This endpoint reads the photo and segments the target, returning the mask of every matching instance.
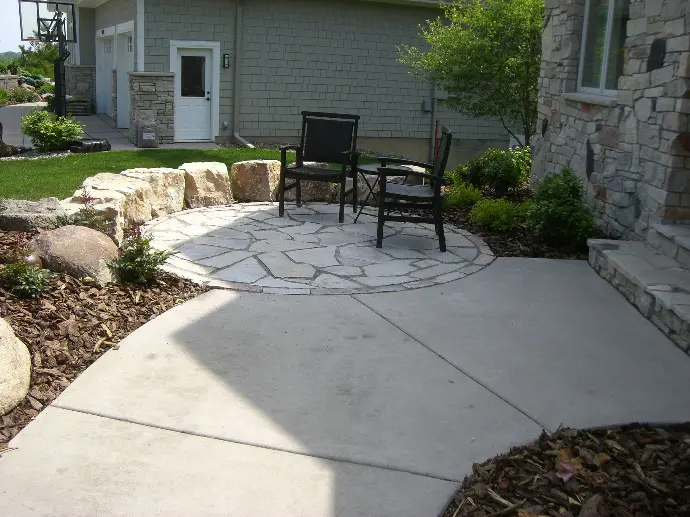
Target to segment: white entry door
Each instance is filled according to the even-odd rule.
[[[111,36],[107,37],[99,38],[96,41],[96,102],[97,113],[111,116],[112,102],[112,71],[114,67],[114,38]]]
[[[212,93],[211,89],[212,81],[212,49],[184,49],[180,48],[177,52],[177,63],[175,77],[175,137],[177,141],[207,141],[211,140]]]
[[[130,103],[129,80],[129,72],[134,71],[134,51],[133,32],[117,34],[117,127],[128,129],[130,122],[129,117]]]

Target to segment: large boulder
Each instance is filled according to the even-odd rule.
[[[301,183],[301,202],[331,202],[335,199],[339,199],[339,184],[335,183],[314,181],[307,181],[303,180]],[[285,192],[285,201],[296,201],[296,189],[293,188]],[[329,168],[329,163],[311,162],[305,162],[304,165],[315,168]],[[291,184],[294,180],[288,179],[286,183]],[[277,200],[277,188],[274,194]],[[294,167],[294,163],[289,166]]]
[[[18,148],[2,141],[0,136],[0,158],[4,158],[16,155],[20,152]]]
[[[129,226],[142,224],[151,220],[154,211],[155,197],[153,189],[149,182],[139,178],[107,173],[100,173],[85,180],[81,189],[77,190],[72,197],[60,203],[69,216],[84,208],[87,204],[92,212],[106,221],[110,224],[109,234],[117,243],[121,243],[124,237],[124,230]]]
[[[31,365],[31,358],[27,347],[15,335],[11,327],[4,319],[0,318],[0,416],[7,414],[19,404],[26,396],[30,387]]]
[[[184,206],[185,182],[185,172],[179,169],[165,168],[138,168],[122,171],[120,175],[148,182],[152,189],[153,193],[153,197],[151,203],[151,216],[154,218],[163,216],[183,210]]]
[[[66,213],[56,198],[47,198],[37,201],[33,201],[6,199],[0,199],[0,229],[4,230],[23,231],[32,231],[39,228],[49,229],[54,228],[60,224],[61,220],[64,220]]]
[[[118,248],[108,236],[90,228],[70,225],[43,233],[33,239],[29,243],[29,248],[40,257],[44,267],[55,272],[65,273],[78,278],[91,278],[101,285],[116,281],[115,274],[108,265],[110,261],[118,257]]]
[[[277,190],[280,174],[281,165],[280,161],[274,160],[251,160],[249,161],[237,162],[232,165],[231,183],[233,196],[236,200],[241,201],[268,202],[276,199],[274,194]]]
[[[212,162],[197,162],[183,164],[180,168],[185,174],[185,202],[187,207],[192,208],[199,208],[209,206],[226,205],[232,203],[232,197],[227,167],[224,163]]]

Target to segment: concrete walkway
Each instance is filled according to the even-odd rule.
[[[459,281],[405,292],[355,295],[289,296],[215,290],[174,309],[141,328],[92,366],[10,444],[15,448],[0,459],[0,516],[265,516],[436,516],[474,463],[536,438],[543,427],[610,425],[634,421],[668,422],[690,420],[690,360],[583,262],[499,258],[487,268]]]

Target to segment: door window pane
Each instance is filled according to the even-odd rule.
[[[591,0],[589,7],[589,14],[583,59],[582,82],[582,87],[600,88],[601,84],[601,80],[602,68],[604,57],[609,0]]]
[[[623,72],[626,32],[627,21],[629,20],[629,0],[614,0],[615,4],[612,23],[611,37],[608,60],[606,81],[604,88],[609,90],[613,90],[617,89],[617,81]]]
[[[206,60],[204,56],[181,56],[181,97],[206,97],[206,86],[205,82],[206,74],[205,72]]]

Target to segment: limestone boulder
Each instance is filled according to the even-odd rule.
[[[153,192],[153,197],[151,201],[151,216],[155,218],[171,214],[183,210],[184,206],[185,182],[185,172],[179,169],[165,168],[136,168],[121,172],[120,175],[148,182]]]
[[[3,158],[13,156],[19,154],[19,149],[16,147],[6,143],[0,140],[0,158]]]
[[[29,242],[29,247],[41,260],[45,268],[55,272],[68,274],[77,278],[90,278],[102,285],[116,281],[116,276],[107,263],[119,256],[118,248],[107,235],[87,227],[69,225],[42,233]]]
[[[280,161],[274,160],[253,160],[249,161],[237,162],[232,165],[231,184],[233,197],[239,201],[244,201],[265,202],[277,199],[275,194],[278,186],[281,166]]]
[[[31,357],[26,345],[16,337],[11,327],[5,320],[0,318],[0,416],[7,414],[19,404],[26,396],[30,388],[31,365]]]
[[[226,205],[231,203],[232,197],[229,177],[227,167],[224,163],[212,162],[197,162],[184,164],[179,168],[185,173],[185,203],[188,208],[199,208],[209,206]]]
[[[18,231],[32,231],[40,228],[47,229],[56,228],[65,217],[66,213],[59,201],[55,198],[47,198],[37,201],[33,201],[6,199],[0,199],[0,229]]]
[[[149,182],[139,178],[107,173],[100,173],[85,180],[81,188],[74,193],[73,197],[66,200],[61,203],[64,210],[69,214],[73,214],[84,208],[86,202],[91,210],[110,224],[109,235],[118,243],[122,242],[125,229],[130,226],[142,224],[152,219],[154,211],[155,197],[153,189]]]

